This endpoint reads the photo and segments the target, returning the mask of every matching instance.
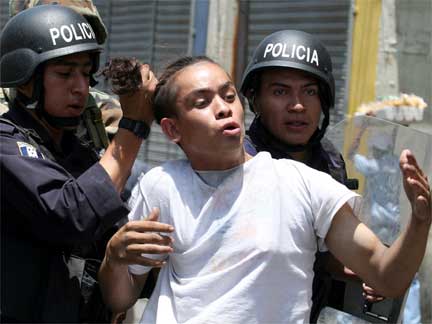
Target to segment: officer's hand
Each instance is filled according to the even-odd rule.
[[[159,209],[154,209],[146,220],[128,222],[115,233],[108,243],[106,251],[106,262],[111,265],[121,265],[138,264],[153,267],[160,267],[165,264],[165,260],[155,260],[141,256],[144,254],[167,254],[173,252],[172,246],[173,240],[170,236],[161,234],[162,233],[170,234],[174,231],[173,226],[163,223],[157,222],[159,215]]]
[[[362,293],[364,298],[368,301],[373,303],[381,301],[385,299],[386,298],[382,296],[377,293],[373,288],[368,286],[364,283],[362,283],[363,293]],[[361,280],[352,270],[346,267],[344,267],[344,274],[351,280]]]
[[[404,188],[411,205],[413,220],[423,222],[430,225],[432,216],[431,199],[431,192],[427,177],[419,167],[413,154],[408,150],[403,150],[400,156],[400,168],[402,172]]]
[[[135,120],[140,120],[146,122],[147,125],[150,126],[154,119],[152,105],[152,99],[155,88],[157,84],[157,80],[150,68],[148,64],[142,64],[140,68],[141,78],[142,83],[137,90],[131,93],[123,94],[119,96],[120,101],[123,112],[123,116]]]
[[[366,300],[366,301],[374,303],[377,302],[381,301],[385,299],[386,298],[376,293],[376,291],[372,288],[363,283],[362,285],[363,291],[363,296]]]

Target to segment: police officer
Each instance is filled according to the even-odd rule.
[[[51,322],[108,321],[109,317],[99,299],[96,278],[100,258],[104,252],[106,240],[115,229],[114,224],[126,217],[128,211],[120,196],[143,139],[148,136],[153,116],[149,99],[157,81],[146,65],[141,68],[142,86],[132,94],[120,97],[123,113],[118,132],[99,161],[93,149],[77,138],[75,132],[86,104],[90,85],[94,84],[93,74],[97,71],[100,49],[93,30],[85,18],[72,9],[59,5],[41,5],[23,11],[10,19],[2,31],[0,42],[0,86],[16,89],[16,95],[10,105],[10,109],[0,120],[1,214],[1,322]]]
[[[83,139],[99,151],[103,151],[108,145],[109,139],[104,129],[104,125],[100,110],[102,107],[109,106],[110,109],[116,109],[117,124],[121,117],[121,113],[120,104],[115,97],[99,90],[95,88],[91,88],[85,111],[81,116],[82,120],[77,130],[77,136]],[[10,18],[22,11],[35,6],[44,4],[57,3],[71,8],[85,17],[91,26],[95,34],[97,42],[101,45],[105,43],[107,36],[107,30],[96,7],[91,0],[10,0],[9,5]],[[3,96],[3,93],[0,93],[0,114],[7,110],[7,99],[13,99],[14,95],[9,93],[9,89],[3,89],[7,96]]]
[[[107,147],[110,141],[117,131],[117,127],[112,126],[118,124],[122,116],[122,112],[118,99],[114,96],[92,87],[90,91],[85,109],[81,117],[81,121],[76,131],[76,135],[87,144],[95,149],[101,155]],[[95,34],[98,44],[103,45],[107,38],[107,30],[96,7],[91,0],[76,0],[72,1],[68,0],[10,0],[9,5],[10,18],[22,11],[35,6],[45,4],[57,3],[71,8],[85,17],[91,26]],[[137,159],[134,164],[131,174],[125,186],[122,197],[125,201],[129,198],[132,188],[135,184],[140,174],[148,171],[149,166],[143,162]],[[14,96],[14,89],[3,89],[0,92],[0,115],[8,110],[8,105],[7,100],[13,100]]]
[[[243,75],[240,92],[248,99],[249,107],[256,114],[245,139],[246,151],[253,156],[262,151],[269,151],[274,159],[287,158],[301,161],[311,167],[329,174],[335,179],[353,189],[354,181],[348,180],[344,160],[332,143],[323,137],[330,120],[330,110],[334,107],[335,95],[335,83],[332,71],[331,57],[323,44],[313,36],[305,32],[293,30],[282,30],[269,35],[262,40],[254,51],[252,58]],[[316,322],[320,311],[329,298],[331,283],[330,277],[326,270],[329,257],[326,253],[319,253],[315,265],[315,278],[313,284],[313,305],[311,313],[311,322]],[[334,295],[334,303],[340,303],[343,298],[343,289]],[[333,286],[341,284],[335,281]],[[342,269],[342,264],[337,267]]]

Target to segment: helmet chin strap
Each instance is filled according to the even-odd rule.
[[[53,116],[49,114],[44,110],[42,110],[42,115],[44,120],[51,126],[58,129],[62,129],[77,128],[80,123],[81,119],[79,116],[75,117],[59,117]]]

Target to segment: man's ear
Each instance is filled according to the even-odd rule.
[[[181,138],[177,123],[177,120],[173,118],[162,118],[160,125],[162,129],[162,130],[169,139],[174,142],[178,144]]]

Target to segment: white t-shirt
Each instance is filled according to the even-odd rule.
[[[161,269],[155,289],[144,312],[141,323],[296,323],[308,322],[311,302],[313,271],[313,266],[318,241],[321,250],[325,249],[324,240],[334,215],[341,206],[357,195],[325,174],[312,169],[303,164],[290,160],[274,160],[267,152],[262,152],[244,164],[215,188],[208,185],[198,176],[187,161],[173,161],[153,169],[144,176],[133,192],[130,220],[146,218],[153,207],[160,207],[160,221],[174,226],[174,252],[168,257],[167,264]],[[131,265],[128,270],[134,274],[143,274],[151,269],[138,265]],[[155,254],[145,256],[156,258]]]

